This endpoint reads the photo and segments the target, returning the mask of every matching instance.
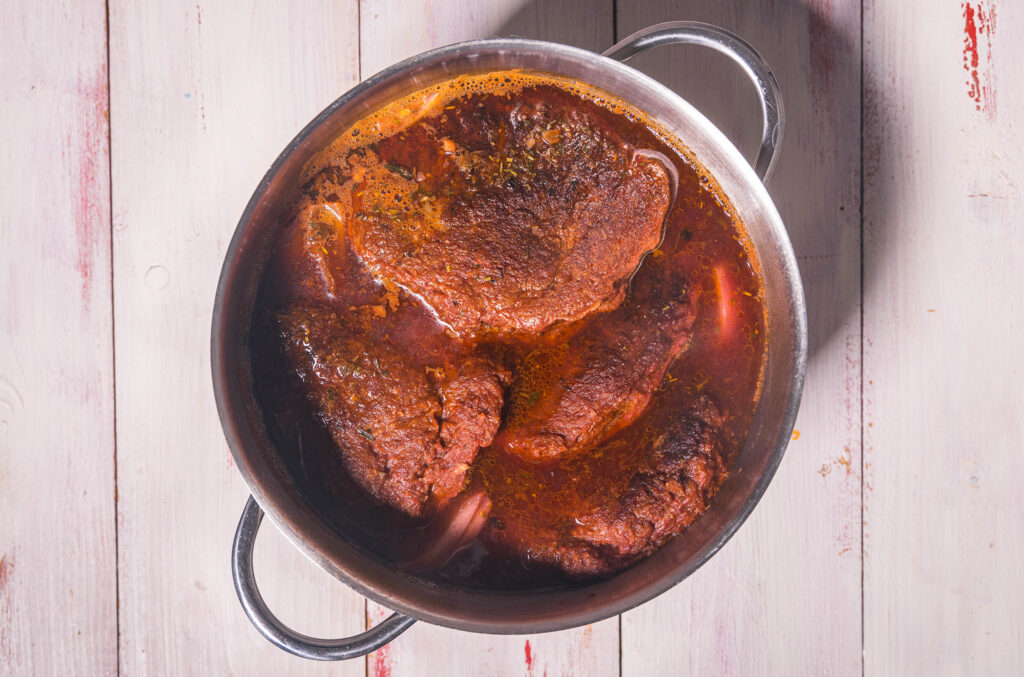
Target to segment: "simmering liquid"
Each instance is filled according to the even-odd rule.
[[[418,576],[492,588],[517,588],[568,584],[577,578],[527,547],[533,538],[559,543],[582,518],[625,495],[650,460],[643,450],[657,446],[682,413],[710,402],[722,415],[715,432],[726,466],[742,446],[759,395],[766,336],[757,263],[743,229],[712,178],[680,144],[630,105],[578,82],[542,74],[512,71],[459,77],[399,99],[352,126],[308,165],[265,273],[251,331],[252,366],[269,429],[306,499],[337,529],[369,554],[400,566],[415,561],[437,532],[434,499],[385,502],[368,494],[366,481],[347,464],[322,399],[340,392],[315,388],[284,346],[296,333],[296,318],[316,307],[344,339],[330,345],[365,345],[367,358],[345,357],[345,370],[376,369],[375,378],[395,378],[375,355],[398,355],[412,371],[447,369],[453,374],[471,357],[499,366],[503,398],[496,441],[480,449],[459,479],[462,493],[484,491],[491,504],[483,527],[470,543],[431,567],[409,567]],[[653,157],[649,170],[667,175],[672,188],[660,231],[634,271],[606,288],[580,282],[578,270],[559,282],[567,300],[551,305],[543,295],[505,302],[528,283],[508,271],[536,271],[527,261],[544,251],[517,245],[505,264],[476,247],[450,245],[452,223],[495,195],[511,196],[487,207],[492,215],[514,204],[517,229],[534,213],[540,230],[578,187],[576,208],[598,189],[588,185],[587,171],[610,185]],[[587,376],[578,355],[628,355],[639,341],[631,317],[649,317],[679,304],[682,295],[696,305],[679,342],[666,341],[664,365],[648,351],[653,392],[599,420],[578,442],[533,456],[516,450],[513,433],[558,407],[560,394]],[[368,449],[380,444],[381,431],[354,427]],[[544,177],[559,172],[567,192],[555,193]],[[359,407],[363,390],[342,391]],[[423,513],[412,517],[393,505],[409,505]],[[704,508],[699,504],[682,524],[688,524]],[[454,268],[475,274],[448,278]]]

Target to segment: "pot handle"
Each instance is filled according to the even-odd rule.
[[[746,42],[734,34],[714,25],[698,22],[675,21],[657,24],[634,33],[606,50],[602,55],[624,62],[651,48],[669,44],[695,44],[711,48],[728,56],[741,66],[757,88],[763,115],[763,128],[761,145],[754,165],[755,172],[765,183],[771,175],[777,158],[777,150],[782,141],[784,126],[784,112],[780,89],[770,68],[763,58]]]
[[[312,638],[290,629],[274,616],[265,603],[257,587],[253,570],[253,553],[255,538],[263,517],[263,512],[254,499],[250,496],[243,511],[233,542],[231,563],[235,591],[248,618],[264,637],[280,648],[302,658],[325,661],[343,660],[360,657],[372,652],[390,642],[412,625],[416,619],[401,614],[395,613],[374,627],[360,634],[346,638],[329,640]]]

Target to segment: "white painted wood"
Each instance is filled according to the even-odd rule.
[[[867,675],[1018,675],[1024,673],[1024,587],[1019,567],[1024,559],[1024,501],[1019,483],[1024,470],[1024,358],[1021,351],[1024,233],[1022,226],[1024,67],[1024,5],[1013,1],[973,0],[966,2],[866,2],[865,20],[866,119],[865,152],[865,633]],[[969,46],[976,43],[978,97],[972,96],[974,62]]]
[[[533,3],[517,0],[494,2],[409,3],[396,0],[369,0],[361,3],[361,59],[364,78],[404,58],[435,47],[473,38],[517,35],[566,43],[600,51],[613,43],[611,1],[589,4],[584,12],[578,3],[560,2]],[[611,619],[594,625],[570,631],[530,636],[492,636],[459,632],[418,623],[398,640],[369,658],[368,672],[378,676],[420,675],[618,675],[618,620]],[[386,610],[372,603],[367,612],[374,621],[386,616]]]
[[[270,163],[301,126],[358,79],[358,10],[354,1],[290,7],[287,3],[203,2],[141,2],[115,0],[110,5],[113,142],[115,311],[116,315],[121,671],[129,675],[363,674],[364,663],[310,664],[278,650],[260,636],[244,616],[231,585],[229,555],[232,535],[247,493],[226,449],[213,401],[209,365],[209,325],[215,287],[226,245],[248,198]],[[306,560],[266,523],[261,531],[256,563],[258,579],[279,616],[302,632],[329,636],[348,635],[363,630],[364,600]]]
[[[105,19],[104,2],[49,2],[0,4],[0,88],[5,95],[0,110],[0,173],[4,184],[0,194],[0,675],[115,674],[117,663],[113,437],[114,433],[110,287],[110,226]]]
[[[512,636],[488,635],[450,630],[418,622],[396,640],[368,657],[368,674],[377,677],[391,677],[429,675],[447,675],[472,677],[518,675],[525,677],[540,677],[544,675],[575,675],[601,677],[619,675],[618,622],[615,618],[574,630],[543,634]],[[371,602],[368,606],[368,620],[374,624],[391,614],[389,610]]]
[[[812,353],[796,439],[791,445],[773,483],[748,523],[702,570],[670,592],[622,617],[622,674],[640,677],[663,674],[800,675],[861,675],[860,580],[860,344],[859,177],[860,165],[859,56],[860,10],[858,1],[804,2],[689,3],[643,1],[618,3],[619,38],[655,22],[681,19],[707,21],[735,31],[760,51],[773,68],[784,94],[787,126],[779,164],[769,187],[794,242],[806,288]],[[636,59],[634,64],[679,91],[720,126],[750,158],[760,136],[760,111],[750,83],[732,61],[697,47],[668,47]]]
[[[472,37],[519,34],[601,49],[612,41],[611,2],[584,6],[573,2],[409,3],[374,0],[295,6],[112,0],[109,6],[113,201],[109,203],[105,7],[53,2],[0,4],[0,81],[3,85],[0,212],[0,572],[0,674],[114,674],[132,674],[618,674],[618,623],[535,637],[488,637],[419,625],[368,661],[316,665],[287,656],[262,639],[243,616],[230,584],[227,550],[246,489],[229,459],[210,394],[207,336],[212,298],[224,247],[251,190],[279,150],[309,118],[363,76],[429,47]],[[864,674],[1022,674],[1024,506],[1015,482],[1024,470],[1024,404],[1017,333],[1022,324],[1022,139],[1024,7],[1006,0],[936,3],[865,1],[864,272]],[[795,242],[808,292],[813,357],[796,439],[760,508],[725,550],[682,586],[622,618],[622,674],[856,674],[861,670],[860,233],[860,6],[855,0],[719,3],[617,0],[619,36],[661,19],[705,19],[736,30],[762,51],[776,69],[787,103],[787,139],[772,190]],[[257,544],[256,570],[269,602],[284,620],[307,633],[342,635],[385,613],[315,568],[267,524]],[[756,104],[746,82],[724,58],[678,47],[636,62],[674,86],[751,153],[758,133]],[[111,271],[116,319],[118,552],[115,557]],[[969,6],[976,36],[965,42]]]
[[[405,58],[433,48],[465,40],[490,37],[519,37],[539,39],[567,44],[602,52],[614,42],[612,0],[599,0],[584,4],[571,0],[490,0],[482,3],[471,0],[406,2],[402,0],[362,0],[360,5],[361,43],[361,74],[364,79]]]

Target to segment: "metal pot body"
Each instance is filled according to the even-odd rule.
[[[793,252],[779,214],[758,176],[727,138],[695,108],[663,85],[615,59],[568,46],[529,40],[494,39],[461,43],[416,56],[394,66],[347,92],[320,114],[288,145],[258,186],[243,215],[227,251],[215,303],[212,333],[213,381],[223,429],[237,465],[259,507],[251,504],[240,527],[235,552],[236,585],[245,608],[261,631],[286,650],[315,659],[346,658],[382,645],[416,619],[462,630],[487,633],[529,633],[559,630],[599,621],[646,602],[686,578],[719,550],[752,511],[778,466],[790,436],[801,393],[806,359],[806,321],[802,289]],[[713,176],[746,229],[762,270],[768,337],[762,392],[749,434],[729,476],[706,512],[691,526],[649,558],[608,579],[572,589],[514,593],[461,588],[425,582],[363,554],[327,525],[302,498],[266,431],[251,379],[247,336],[261,275],[303,165],[357,120],[398,97],[464,73],[518,68],[552,73],[584,81],[636,106],[676,137]],[[364,595],[398,612],[375,637],[347,649],[312,651],[300,635],[289,639],[259,600],[246,552],[259,525],[260,507],[291,541],[322,567]],[[699,39],[664,40],[664,24],[628,38],[608,52],[620,60],[663,42],[703,42]],[[765,139],[758,165],[762,176],[768,172],[781,128],[781,101],[765,105]],[[691,24],[671,24],[691,37],[704,35]],[[718,28],[703,27],[719,38],[736,39]],[[707,45],[726,52],[737,45]],[[763,104],[767,86],[760,72]]]

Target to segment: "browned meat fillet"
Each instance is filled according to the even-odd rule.
[[[463,336],[485,331],[526,334],[540,332],[555,322],[576,320],[594,311],[616,307],[624,297],[626,283],[644,255],[658,245],[673,188],[665,164],[631,148],[610,128],[603,127],[593,111],[578,106],[557,122],[550,108],[484,103],[479,108],[460,107],[458,113],[465,115],[447,128],[438,120],[422,122],[401,136],[402,143],[382,142],[379,157],[372,152],[349,159],[355,165],[349,230],[354,250],[378,279],[390,281],[420,296],[455,333]],[[413,174],[416,167],[433,169],[420,183]],[[447,129],[452,138],[440,136]]]
[[[645,442],[637,452],[645,457],[645,461],[632,477],[624,491],[617,495],[597,494],[591,500],[590,509],[555,530],[523,531],[518,542],[521,555],[527,559],[557,565],[573,576],[589,576],[609,573],[623,568],[649,555],[690,524],[703,512],[725,474],[725,468],[719,436],[723,419],[717,408],[704,397],[664,432]]]
[[[324,308],[300,307],[278,317],[286,356],[306,386],[307,396],[341,451],[346,468],[355,480],[373,496],[412,516],[423,516],[462,490],[465,476],[480,447],[489,445],[498,427],[506,372],[486,358],[466,357],[456,365],[423,366],[396,346],[380,341],[372,342],[347,329],[343,318]]]
[[[349,245],[338,205],[332,204],[310,205],[301,210],[283,231],[281,244],[276,256],[271,260],[268,275],[289,281],[287,285],[280,285],[272,289],[273,295],[264,299],[268,304],[276,306],[311,303],[344,309],[354,305],[358,306],[384,304],[394,310],[398,304],[397,294],[387,298],[388,294],[363,267]]]
[[[276,316],[286,359],[303,382],[306,395],[338,446],[349,474],[373,496],[413,516],[426,514],[458,493],[479,447],[489,445],[498,426],[507,372],[485,357],[465,357],[442,332],[410,332],[410,327],[422,327],[423,308],[400,300],[397,290],[380,286],[365,273],[346,242],[345,232],[334,205],[318,205],[303,210],[290,226],[277,266],[293,283],[287,311]]]
[[[672,362],[687,345],[696,314],[697,288],[690,289],[681,275],[657,272],[659,268],[672,269],[652,261],[635,278],[630,302],[603,316],[596,317],[564,344],[532,351],[518,367],[510,396],[507,421],[494,445],[532,462],[546,462],[578,453],[634,421],[644,410]]]

